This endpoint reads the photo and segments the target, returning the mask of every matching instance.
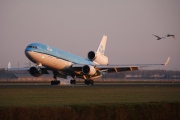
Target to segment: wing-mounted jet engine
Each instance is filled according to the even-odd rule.
[[[35,67],[32,67],[28,70],[31,75],[35,77],[39,77],[43,75],[44,74],[49,74],[47,70],[48,69],[43,68],[39,68],[34,66]]]
[[[32,76],[37,77],[43,76],[42,75],[42,74],[41,70],[36,67],[31,67],[29,70],[29,72]]]
[[[86,65],[84,66],[83,66],[82,70],[84,74],[86,74],[92,76],[96,74],[96,68],[95,70],[94,66]]]

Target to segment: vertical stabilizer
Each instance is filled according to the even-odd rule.
[[[107,38],[108,37],[104,35],[102,39],[96,52],[96,53],[104,55],[105,51],[106,44]]]
[[[108,63],[108,57],[104,55],[105,51],[106,44],[107,38],[108,37],[104,35],[102,39],[96,52],[92,51],[91,50],[88,54],[88,59],[92,61],[96,64],[107,65]]]

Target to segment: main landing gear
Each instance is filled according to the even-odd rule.
[[[52,80],[51,83],[51,85],[59,85],[60,83],[60,81],[58,80]]]
[[[86,80],[83,82],[87,85],[94,85],[94,81],[92,80]]]
[[[71,85],[72,84],[76,84],[76,80],[74,79],[72,80],[70,80]]]
[[[57,76],[56,72],[53,71],[54,77],[53,75],[54,80],[51,81],[51,85],[59,85],[60,84],[60,80],[57,80]]]

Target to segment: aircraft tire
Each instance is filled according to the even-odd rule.
[[[85,80],[84,82],[87,86],[88,84],[89,86],[90,82],[89,80]]]
[[[94,81],[92,80],[86,80],[83,82],[87,85],[94,85]]]
[[[90,80],[90,84],[93,85],[94,85],[94,81],[92,80]]]
[[[51,85],[59,85],[60,83],[60,81],[58,80],[52,80],[51,83]]]
[[[70,80],[70,84],[73,84],[73,80]]]
[[[76,84],[76,80],[70,80],[71,85],[72,84]]]

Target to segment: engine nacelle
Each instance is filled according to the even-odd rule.
[[[36,67],[31,67],[29,71],[29,72],[32,76],[37,77],[41,76],[42,74],[41,70],[37,70],[39,69]]]
[[[90,51],[88,54],[88,59],[96,63],[96,64],[107,65],[108,63],[108,58],[105,56],[101,54],[98,54],[93,51]]]
[[[97,57],[95,52],[94,51],[90,51],[88,54],[88,59],[92,61],[96,59]]]
[[[95,74],[96,73],[96,69],[92,66],[88,65],[84,65],[82,69],[82,72],[85,74],[87,74],[91,76]]]

